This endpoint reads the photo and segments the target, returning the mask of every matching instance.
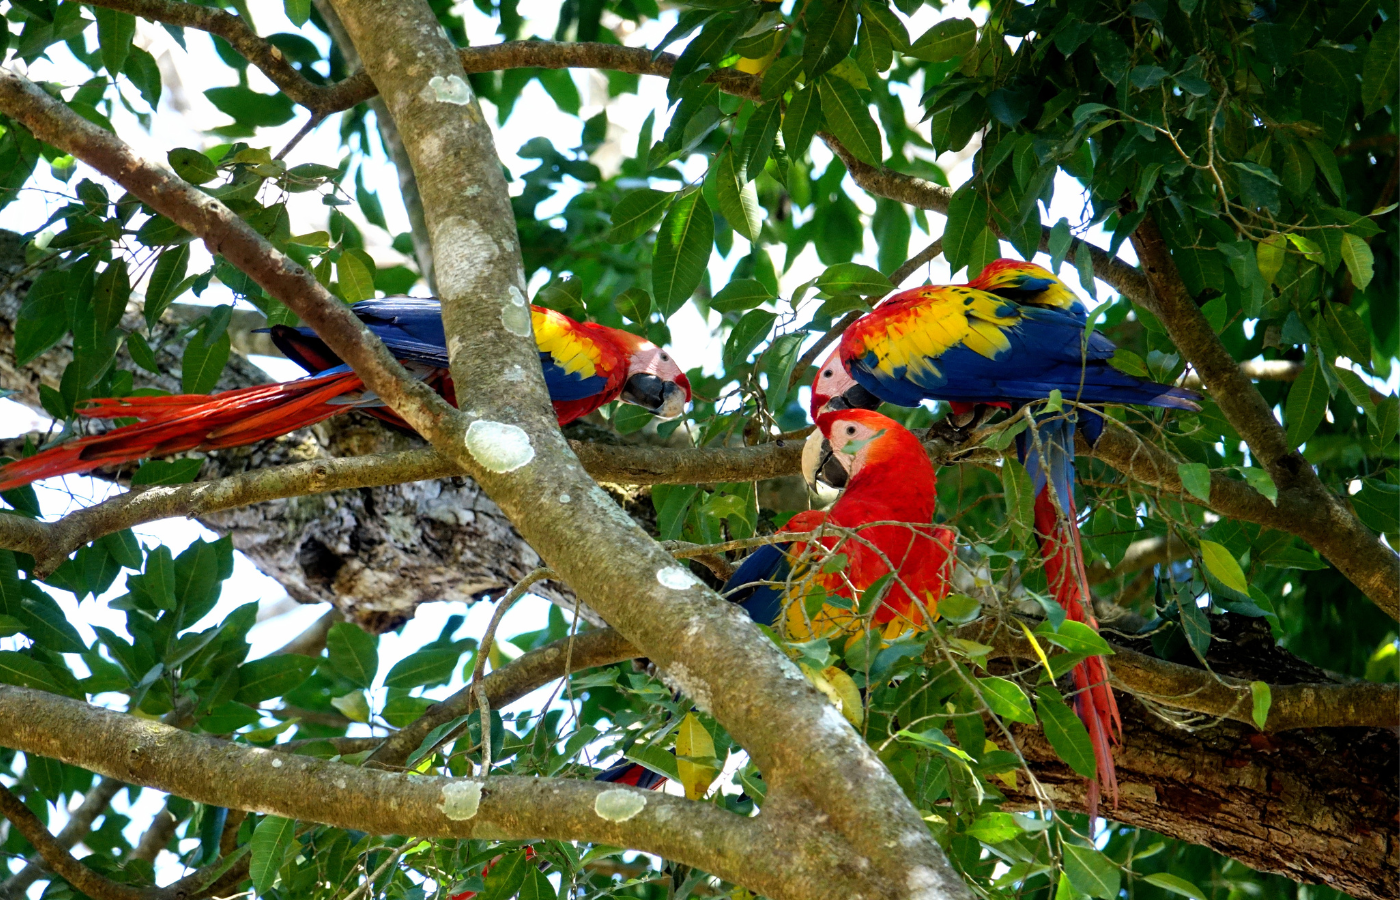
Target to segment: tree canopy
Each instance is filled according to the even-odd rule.
[[[1389,897],[1397,888],[1400,471],[1396,9],[1376,1],[1014,0],[963,7],[916,0],[567,0],[546,35],[516,0],[374,4],[361,0],[286,0],[283,8],[170,0],[0,0],[0,210],[61,181],[51,217],[22,234],[0,280],[0,388],[54,420],[50,431],[6,446],[17,457],[96,427],[78,412],[92,398],[214,391],[257,382],[255,327],[309,324],[424,441],[346,416],[332,434],[102,471],[130,492],[49,520],[33,486],[0,493],[0,892],[57,898],[272,897],[956,897]],[[1110,407],[1104,437],[1078,448],[1081,527],[1102,633],[1067,620],[1050,598],[1032,533],[1031,481],[1009,448],[1029,417],[1006,414],[955,440],[935,427],[924,440],[939,469],[938,521],[958,531],[960,578],[934,629],[896,639],[791,640],[748,626],[713,593],[738,559],[815,499],[796,480],[814,361],[879,298],[941,271],[962,282],[1002,255],[1039,260],[1085,297],[1121,371],[1203,391],[1200,413]],[[533,344],[501,325],[501,297],[531,285],[533,303],[682,348],[713,345],[684,417],[664,423],[615,403],[560,434],[549,411]],[[440,296],[461,412],[427,394],[347,312],[347,303],[411,291]],[[1082,811],[1094,755],[1065,698],[1071,665],[1106,651],[1125,715],[1120,801],[1097,836]],[[240,548],[300,599],[335,608],[282,652],[248,659],[256,603],[211,622]],[[539,631],[468,633],[459,617],[392,668],[380,665],[379,634],[399,628],[420,601],[490,598],[503,611],[529,589],[558,602]],[[204,95],[230,121],[155,160],[130,149],[170,132],[179,67],[149,51],[155,27],[235,82]],[[532,84],[581,126],[578,144],[544,132],[503,150],[532,165],[504,171],[491,136],[539,115]],[[519,424],[532,460],[505,473],[476,459],[461,435],[479,420]],[[620,757],[667,776],[683,791],[645,796],[588,780]],[[176,552],[131,530],[167,516],[197,517],[223,536]],[[53,597],[59,592],[125,612],[125,633],[99,627],[90,643]],[[110,805],[120,792],[170,795],[155,821],[134,823]],[[882,410],[918,432],[945,421],[946,405]],[[313,130],[338,133],[339,159],[311,159],[300,140]],[[391,234],[382,199],[398,191],[412,227]],[[159,853],[178,856],[182,881],[155,887]],[[663,102],[635,113],[646,79],[665,86]],[[398,169],[398,187],[365,176],[384,157]],[[296,120],[306,128],[281,147],[267,133]],[[234,303],[199,304],[212,283],[228,288]],[[269,34],[254,25],[276,12],[293,30]],[[75,72],[70,82],[34,81],[37,71]],[[238,517],[259,503],[278,524]],[[517,702],[552,683],[553,700]]]

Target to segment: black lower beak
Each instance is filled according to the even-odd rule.
[[[829,441],[823,440],[822,445],[822,451],[816,471],[816,481],[837,490],[841,490],[846,487],[848,480],[848,473],[845,468],[835,456]]]
[[[825,409],[829,411],[837,411],[849,409],[856,409],[877,410],[881,404],[880,399],[858,383],[826,404]]]
[[[684,389],[676,383],[664,381],[659,377],[646,373],[636,373],[628,378],[620,397],[623,402],[639,406],[654,414],[667,419],[675,418],[683,412],[686,400]]]

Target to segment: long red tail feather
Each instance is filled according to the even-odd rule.
[[[136,418],[142,421],[101,434],[80,438],[0,467],[0,490],[8,490],[44,478],[89,472],[100,467],[192,450],[211,450],[240,446],[280,436],[347,411],[351,405],[332,403],[335,398],[362,389],[361,379],[352,372],[344,372],[234,390],[212,395],[186,395],[98,399],[78,413],[87,418]]]
[[[1048,583],[1056,600],[1066,611],[1068,618],[1098,628],[1086,595],[1087,588],[1081,543],[1072,498],[1062,519],[1055,508],[1047,487],[1038,494],[1035,505],[1035,523]],[[1088,730],[1098,769],[1098,781],[1090,781],[1088,795],[1088,810],[1091,821],[1097,818],[1101,785],[1108,793],[1116,809],[1118,802],[1118,788],[1111,746],[1121,739],[1121,720],[1115,698],[1108,682],[1108,670],[1103,656],[1086,658],[1073,669],[1072,674],[1076,689],[1074,704],[1076,712]]]

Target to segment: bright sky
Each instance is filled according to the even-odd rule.
[[[154,133],[144,133],[132,114],[119,106],[112,119],[120,134],[146,156],[161,159],[176,145],[202,149],[224,141],[205,132],[228,121],[202,94],[208,88],[236,83],[236,74],[226,66],[206,64],[214,50],[204,33],[186,31],[187,52],[161,28],[138,20],[137,43],[158,58],[167,78]],[[225,584],[221,601],[198,628],[217,622],[238,605],[257,600],[269,617],[252,630],[253,658],[272,651],[319,618],[325,607],[289,604],[280,585],[260,573],[242,554],[236,554],[235,574]],[[524,91],[509,122],[497,128],[495,110],[485,102],[487,120],[496,128],[496,146],[505,164],[517,177],[535,167],[537,160],[521,160],[514,151],[536,135],[548,135],[563,152],[578,145],[582,120],[560,112],[538,83],[532,82]],[[481,637],[492,612],[489,604],[432,603],[424,605],[400,633],[384,635],[379,645],[381,678],[397,661],[437,635],[450,615],[464,613],[468,619],[458,635]],[[4,211],[4,228],[22,232],[38,229],[82,177],[105,183],[114,198],[121,191],[82,164],[70,185],[57,181],[42,164],[28,192]],[[657,135],[667,121],[664,80],[646,77],[639,93],[608,101],[611,137],[624,147],[635,147],[637,129],[650,111],[658,112]],[[706,321],[688,305],[670,323],[674,335],[712,335],[678,344],[671,349],[685,367],[718,368],[721,342],[712,336],[719,317]],[[116,493],[108,483],[77,476],[43,482],[37,486],[45,515],[53,518]],[[124,634],[124,614],[108,609],[107,602],[125,592],[123,575],[104,596],[77,604],[66,592],[53,594],[88,642],[94,638],[92,626],[102,625]],[[391,233],[409,230],[394,172],[376,143],[362,163],[366,184],[379,192]],[[196,538],[214,536],[190,520],[164,520],[135,529],[146,546],[164,543],[177,553]],[[334,117],[301,142],[287,159],[290,164],[338,161],[338,117]],[[27,71],[30,78],[77,85],[91,76],[58,44]],[[532,596],[520,601],[504,619],[500,634],[508,636],[544,627],[548,603]],[[1084,208],[1084,193],[1077,183],[1061,174],[1047,224],[1063,216],[1078,224]],[[290,196],[294,233],[324,229],[326,211],[313,192]],[[0,400],[0,435],[11,436],[47,427],[47,419],[9,401]],[[384,266],[400,260],[389,244],[391,235],[363,221],[354,205],[341,209],[357,220],[371,254]],[[528,34],[552,35],[559,4],[541,0],[522,0],[519,11],[529,20]],[[249,3],[259,33],[294,31],[279,2],[253,0]],[[572,72],[584,101],[583,118],[595,114],[607,98],[605,81],[594,72]],[[467,2],[457,6],[473,43],[495,43],[495,23]],[[128,835],[133,841],[163,801],[148,790],[134,809],[126,809],[123,793],[113,807],[134,819]],[[784,293],[818,274],[822,268],[810,246],[783,279]],[[721,286],[738,260],[750,252],[747,240],[737,235],[728,258],[712,257],[711,282]],[[628,46],[653,46],[675,21],[670,10],[660,19],[625,36]],[[285,125],[261,132],[255,144],[280,149],[306,120],[303,112]],[[910,278],[911,283],[953,280],[942,257]],[[583,186],[575,183],[539,208],[542,218],[557,214]],[[257,359],[275,378],[294,377],[302,371],[284,359]],[[955,186],[972,175],[970,158],[960,162],[950,156],[943,161]],[[917,85],[900,91],[911,121],[922,118],[917,106],[922,87]],[[227,289],[215,282],[197,302],[220,305],[234,299]],[[941,17],[926,7],[908,23],[916,37]],[[946,6],[941,16],[967,16],[982,22],[985,12],[969,13],[965,0]],[[813,142],[814,171],[823,170],[831,156],[823,145]],[[249,68],[250,86],[269,93],[275,89],[256,69]],[[209,265],[207,251],[195,242],[191,272]],[[163,854],[161,881],[178,877],[174,859]],[[547,698],[539,691],[511,708],[535,709]],[[864,212],[873,212],[874,202],[848,184]],[[874,265],[876,249],[869,234],[862,262]],[[910,252],[920,250],[930,238],[915,231]],[[702,175],[704,161],[691,159],[686,175]],[[127,84],[124,94],[140,110],[146,105]],[[461,687],[461,678],[431,694],[440,697]],[[930,213],[933,233],[942,233],[943,216]],[[324,48],[322,37],[309,26],[301,33]],[[1105,247],[1108,239],[1096,228],[1086,236]],[[370,692],[372,708],[383,703],[383,689]],[[13,649],[18,638],[0,640],[0,649]],[[532,293],[547,280],[540,274],[531,282]],[[1108,299],[1112,291],[1100,284],[1099,300]],[[50,826],[59,828],[65,816],[60,810]],[[1136,263],[1127,244],[1119,254]],[[107,698],[119,706],[125,697]]]

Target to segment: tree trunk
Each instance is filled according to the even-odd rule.
[[[349,619],[376,633],[390,630],[413,616],[418,603],[448,600],[472,601],[484,595],[501,593],[539,564],[539,558],[520,538],[501,511],[470,478],[460,478],[300,497],[209,515],[199,521],[219,534],[232,534],[234,545],[301,603],[331,602]],[[366,454],[422,445],[418,437],[396,432],[354,412],[269,442],[208,454],[200,477],[206,479],[307,459]],[[14,392],[10,399],[39,410],[39,384],[56,388],[72,352],[69,338],[21,369],[15,365],[13,323],[29,285],[29,277],[16,277],[23,267],[23,244],[18,234],[0,233],[0,386]],[[168,311],[150,339],[165,375],[152,376],[120,354],[117,365],[134,372],[137,384],[179,393],[180,327],[195,311],[177,306]],[[266,374],[235,349],[217,389],[224,390],[267,382]],[[572,606],[572,593],[552,584],[539,584],[534,592]],[[266,352],[246,329],[259,325],[250,314],[234,344]],[[129,309],[124,325],[134,327],[141,319],[138,303]]]

